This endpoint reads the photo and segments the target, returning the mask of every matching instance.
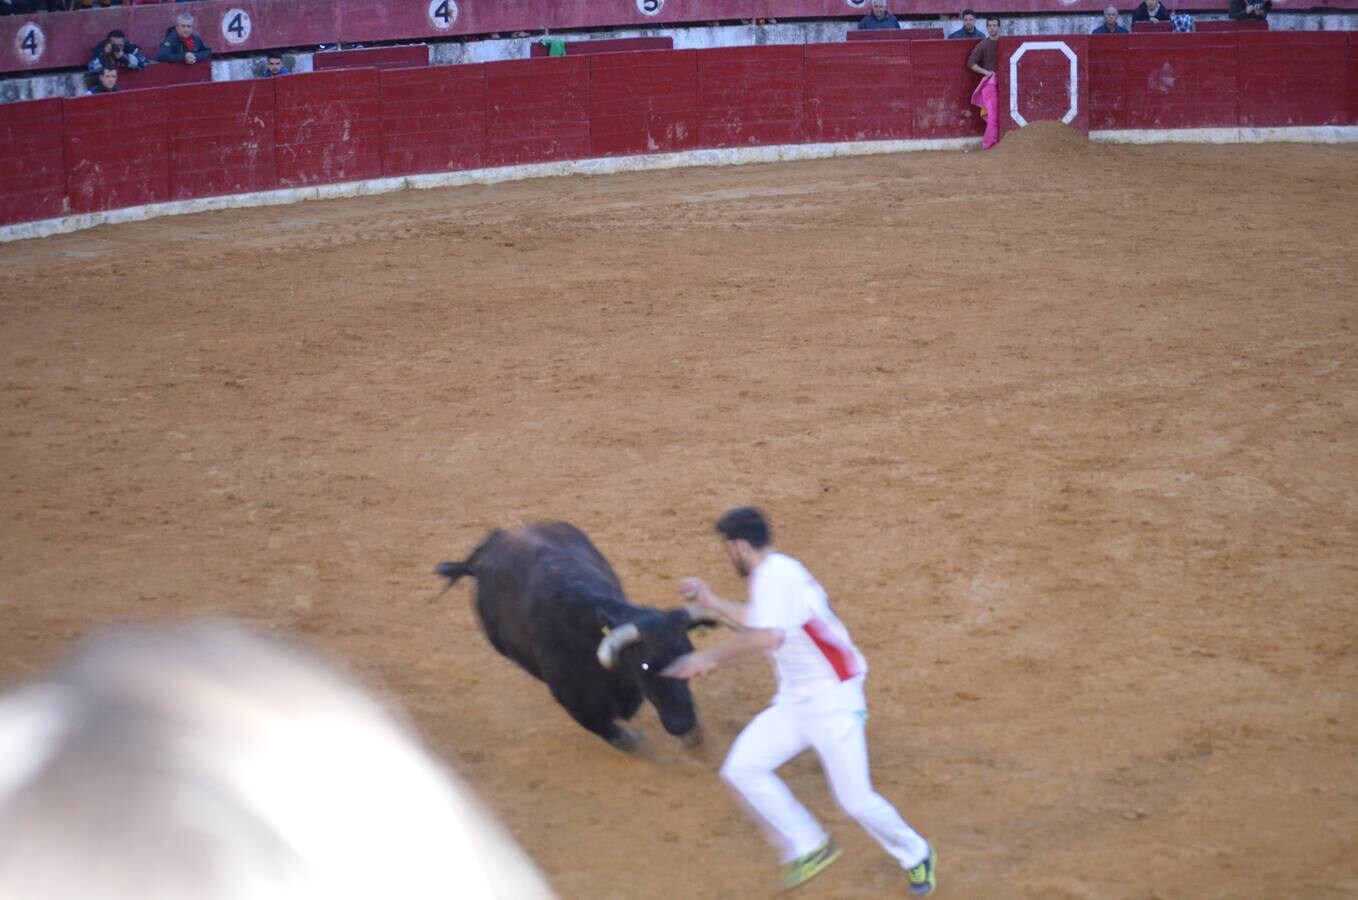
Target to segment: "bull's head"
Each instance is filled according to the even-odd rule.
[[[598,645],[597,658],[603,667],[626,675],[634,681],[644,696],[656,708],[665,731],[682,738],[690,747],[700,743],[702,738],[690,689],[686,681],[666,677],[661,674],[674,660],[694,650],[687,631],[697,627],[719,624],[715,616],[695,604],[685,607],[664,611],[654,610],[610,629]]]

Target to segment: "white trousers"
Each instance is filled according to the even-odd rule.
[[[843,683],[806,701],[775,704],[756,716],[737,737],[721,769],[721,776],[755,812],[785,864],[817,848],[828,838],[824,829],[775,774],[775,770],[810,747],[817,753],[837,804],[906,869],[919,864],[929,852],[926,842],[902,818],[889,802],[872,789],[865,735],[866,705],[861,677]]]

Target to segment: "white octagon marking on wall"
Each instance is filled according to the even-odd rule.
[[[1069,76],[1069,99],[1068,110],[1061,120],[1063,124],[1068,124],[1078,115],[1078,59],[1074,51],[1064,41],[1041,41],[1037,42],[1023,42],[1010,58],[1010,116],[1019,127],[1026,127],[1027,121],[1018,111],[1018,64],[1023,55],[1029,51],[1041,51],[1052,50],[1061,52],[1068,58],[1070,67]]]
[[[452,27],[457,20],[459,13],[457,3],[453,0],[431,0],[428,7],[428,18],[434,27],[440,30],[446,30]]]
[[[846,0],[847,4],[855,9],[859,9],[865,6],[867,0]]]
[[[659,14],[663,8],[665,0],[636,0],[636,5],[640,13],[649,16],[654,16]]]

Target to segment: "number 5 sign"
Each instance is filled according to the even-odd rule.
[[[237,45],[245,43],[250,37],[252,28],[251,18],[246,10],[239,8],[231,8],[226,11],[221,20],[221,29],[224,39],[230,44]]]

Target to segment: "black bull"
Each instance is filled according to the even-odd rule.
[[[665,730],[694,746],[702,740],[692,695],[686,682],[661,676],[662,670],[680,656],[693,650],[687,631],[716,621],[695,606],[663,610],[630,604],[611,565],[577,527],[561,522],[526,526],[515,531],[492,530],[464,562],[441,562],[435,572],[447,578],[450,587],[465,574],[477,578],[475,605],[484,632],[495,649],[547,684],[553,696],[580,725],[622,750],[635,747],[639,735],[616,722],[632,718],[645,698],[655,706]]]

